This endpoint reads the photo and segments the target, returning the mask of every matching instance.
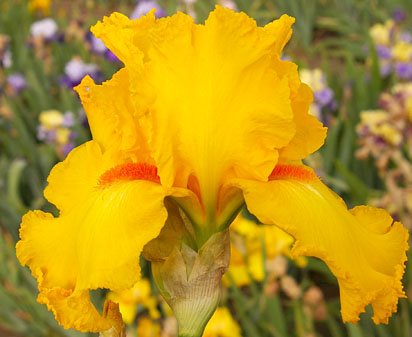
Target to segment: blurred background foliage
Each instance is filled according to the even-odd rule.
[[[113,0],[59,1],[1,0],[0,5],[0,328],[0,336],[81,336],[86,334],[61,329],[44,306],[36,303],[36,283],[27,269],[19,266],[14,249],[21,217],[29,209],[56,210],[42,197],[50,168],[73,148],[91,137],[78,97],[71,88],[88,73],[97,80],[108,79],[121,65],[108,50],[88,34],[89,27],[104,16],[114,11],[137,17],[155,5],[158,15],[170,14],[179,9],[187,12],[202,23],[216,3],[210,0],[117,1]],[[330,128],[325,146],[307,160],[325,182],[341,195],[350,206],[367,203],[385,207],[406,225],[412,226],[412,4],[409,0],[221,0],[220,4],[246,12],[262,25],[285,13],[295,17],[294,34],[283,56],[299,64],[302,80],[311,86],[316,98],[310,110]],[[284,337],[293,336],[370,337],[412,337],[412,267],[408,266],[403,280],[409,298],[401,299],[398,310],[387,325],[375,326],[370,320],[371,313],[368,309],[358,324],[342,324],[339,310],[339,291],[335,279],[324,264],[315,259],[293,261],[287,256],[291,241],[257,223],[246,211],[233,229],[232,267],[225,279],[225,290],[222,305],[204,336]],[[128,293],[118,294],[97,291],[93,295],[98,305],[107,295],[123,304],[123,312],[130,336],[175,336],[175,326],[169,310],[159,297],[150,279],[150,267],[143,261],[145,279]]]

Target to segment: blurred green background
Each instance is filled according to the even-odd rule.
[[[112,1],[108,0],[64,1],[34,1],[0,0],[0,309],[0,336],[82,336],[87,334],[63,330],[44,306],[36,303],[37,285],[27,268],[21,267],[14,255],[21,215],[31,209],[54,210],[43,197],[47,176],[52,166],[64,158],[69,150],[91,137],[78,97],[71,89],[83,75],[90,74],[98,80],[108,79],[121,65],[103,46],[88,35],[89,26],[115,10],[128,15],[140,16],[149,7],[158,6],[157,15],[170,14],[179,9],[192,15],[202,23],[216,2],[207,0],[177,1]],[[412,89],[412,2],[408,0],[225,0],[218,3],[246,12],[262,25],[286,13],[295,17],[294,34],[283,56],[298,63],[303,81],[312,87],[316,98],[310,110],[330,128],[325,146],[307,160],[325,182],[341,195],[350,206],[366,203],[384,207],[407,226],[412,226]],[[243,337],[310,337],[314,336],[351,337],[412,337],[412,269],[408,264],[404,279],[405,289],[409,297],[400,301],[397,314],[392,317],[389,324],[376,326],[370,320],[369,309],[358,324],[343,324],[340,317],[338,288],[335,279],[324,264],[314,258],[299,263],[288,259],[283,282],[274,280],[266,270],[264,279],[251,279],[247,285],[237,286],[234,282],[227,284],[223,303],[239,326]],[[173,336],[173,329],[166,331],[166,313],[153,287],[151,296],[157,300],[161,318],[153,318],[147,329],[139,328],[149,316],[144,301],[137,299],[133,302],[136,310],[128,328],[129,336]],[[234,336],[229,327],[223,327],[221,333],[207,336]],[[96,303],[102,302],[105,292],[95,292]],[[143,268],[150,280],[149,266]],[[315,300],[309,296],[317,289]],[[261,252],[265,258],[265,244]]]

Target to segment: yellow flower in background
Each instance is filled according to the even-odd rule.
[[[399,41],[393,48],[392,53],[393,58],[398,61],[403,62],[409,62],[412,58],[412,44],[403,41]]]
[[[232,240],[231,249],[231,260],[228,272],[224,279],[224,284],[229,285],[232,281],[238,286],[243,286],[249,284],[252,280],[259,281],[264,280],[265,270],[277,256],[282,255],[289,256],[291,247],[294,241],[293,237],[282,230],[275,226],[263,225],[257,223],[240,215],[235,220],[231,226],[231,236]],[[262,256],[265,251],[266,259]]]
[[[361,119],[360,125],[358,127],[359,130],[366,127],[373,134],[382,138],[391,144],[395,145],[399,145],[402,140],[402,136],[400,132],[392,122],[389,113],[383,110],[367,110],[360,113]]]
[[[137,328],[137,337],[161,337],[161,328],[159,324],[160,323],[154,322],[152,319],[145,317],[138,319]]]
[[[391,32],[394,26],[394,21],[392,20],[388,20],[383,24],[376,24],[372,26],[369,30],[369,33],[373,40],[375,44],[382,45],[387,45],[391,43]]]
[[[243,286],[248,285],[253,281],[262,281],[264,278],[264,262],[262,252],[257,251],[249,252],[245,249],[244,251],[235,243],[231,243],[231,254],[230,263],[228,271],[223,278],[223,284],[228,287],[233,283],[239,287]]]
[[[63,326],[83,331],[113,331],[119,335],[123,326],[118,305],[108,299],[101,314],[90,301],[90,290],[100,288],[118,291],[131,289],[140,278],[139,256],[145,246],[159,235],[166,222],[184,221],[192,227],[184,239],[166,236],[158,245],[159,255],[170,254],[156,278],[163,281],[179,262],[194,268],[179,274],[178,286],[189,284],[197,275],[184,278],[187,272],[213,270],[213,249],[241,208],[245,206],[264,224],[277,226],[296,239],[290,255],[315,256],[324,260],[337,278],[340,286],[343,320],[354,322],[367,304],[372,303],[375,323],[385,322],[396,309],[398,298],[404,296],[401,283],[407,246],[407,231],[384,211],[368,207],[358,207],[348,211],[343,202],[319,180],[311,169],[301,164],[301,160],[321,146],[327,130],[307,111],[313,98],[310,89],[300,81],[295,63],[280,60],[281,51],[291,36],[293,19],[286,15],[262,28],[245,14],[217,7],[202,26],[195,24],[190,16],[180,13],[158,20],[152,12],[135,21],[116,12],[91,29],[126,66],[100,86],[87,76],[77,88],[88,117],[93,139],[73,150],[65,160],[53,167],[44,196],[60,210],[58,216],[40,211],[29,212],[23,217],[17,251],[20,262],[29,266],[39,285],[39,302],[46,304]],[[191,294],[177,287],[177,305]],[[213,301],[200,325],[205,323],[216,306]],[[220,277],[225,268],[222,264],[215,272]],[[159,290],[164,293],[170,292],[159,283]],[[178,258],[183,250],[189,259]],[[177,317],[180,324],[191,323]],[[177,207],[184,211],[185,218],[177,211]]]
[[[324,89],[325,89],[326,85],[325,75],[321,69],[317,68],[313,69],[301,69],[299,72],[300,80],[304,83],[308,85],[313,91],[320,91]]]
[[[392,93],[395,94],[400,94],[410,96],[412,96],[412,83],[410,82],[406,82],[408,83],[399,83],[393,86]]]
[[[43,13],[44,15],[48,15],[50,12],[51,0],[29,0],[29,5],[28,3],[29,9],[30,11],[35,12],[37,11]]]
[[[299,70],[299,75],[302,82],[308,85],[314,94],[314,99],[309,108],[309,113],[317,118],[321,120],[323,119],[322,112],[325,109],[330,109],[334,110],[336,103],[333,90],[328,86],[326,74],[322,70],[318,68],[312,69],[307,69],[303,68]]]
[[[109,292],[107,296],[108,299],[119,304],[119,309],[125,323],[129,325],[133,322],[137,314],[138,306],[141,306],[148,310],[151,318],[156,319],[160,318],[160,314],[156,308],[157,304],[157,300],[151,295],[151,286],[149,280],[145,279],[141,279],[130,289],[123,290],[118,292],[114,291]]]
[[[45,143],[54,146],[59,157],[65,157],[74,147],[73,141],[76,136],[72,129],[75,124],[75,118],[72,112],[70,111],[65,112],[64,114],[57,110],[48,110],[40,112],[39,116],[39,121],[40,123],[37,129],[37,138]]]
[[[58,128],[56,131],[56,140],[58,144],[66,144],[69,142],[71,133],[71,130],[67,128]]]
[[[241,333],[240,328],[237,322],[235,321],[227,307],[218,307],[216,311],[210,320],[206,327],[204,332],[203,337],[242,337]]]
[[[392,91],[393,96],[399,95],[405,99],[404,107],[406,112],[406,116],[408,120],[412,122],[412,82],[407,82],[409,83],[399,83],[395,85]]]
[[[46,129],[49,130],[55,129],[59,127],[63,124],[64,118],[63,114],[60,111],[56,110],[46,110],[42,112],[41,112],[39,116],[39,121],[42,126]]]

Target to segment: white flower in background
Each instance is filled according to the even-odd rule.
[[[41,37],[45,39],[51,39],[56,35],[58,31],[58,27],[56,21],[51,18],[46,18],[35,22],[31,25],[30,30],[31,35],[35,38],[39,38]]]
[[[4,68],[10,68],[12,65],[13,64],[11,51],[8,49],[4,52],[1,62]]]
[[[103,54],[108,50],[107,48],[101,39],[91,35],[90,38],[90,42],[92,51],[97,53],[99,54]]]
[[[184,8],[179,9],[185,12],[189,15],[195,20],[196,20],[197,16],[194,6],[197,1],[198,0],[182,0],[182,6]]]
[[[153,0],[137,0],[137,4],[132,13],[130,16],[131,19],[135,19],[139,18],[144,15],[145,15],[153,9],[156,9],[155,14],[158,18],[165,16],[166,14],[163,8],[159,6],[157,2]]]
[[[66,63],[64,71],[66,76],[74,83],[76,83],[80,81],[84,76],[88,74],[91,76],[97,72],[98,72],[98,68],[96,64],[83,62],[80,58],[76,57],[75,57]]]
[[[238,10],[236,3],[234,0],[219,0],[218,3],[223,7],[231,9],[235,11]]]

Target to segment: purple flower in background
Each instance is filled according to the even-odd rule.
[[[395,69],[396,73],[399,78],[408,80],[412,80],[412,63],[410,63],[400,62],[395,65]]]
[[[119,60],[116,55],[113,54],[105,45],[102,40],[96,37],[91,33],[87,33],[86,36],[86,41],[89,43],[91,52],[96,54],[99,55],[103,55],[108,61],[113,62],[119,62]]]
[[[64,113],[63,116],[62,126],[65,127],[70,128],[71,126],[72,128],[75,123],[75,118],[73,112],[69,111],[68,111]]]
[[[412,34],[409,32],[402,32],[400,36],[400,40],[406,43],[412,43]]]
[[[56,39],[57,39],[58,27],[56,21],[51,18],[47,18],[40,20],[33,23],[30,28],[30,33],[32,37],[37,38],[42,38],[46,40],[47,41],[52,41]]]
[[[15,92],[18,94],[22,91],[27,87],[27,83],[25,78],[22,74],[16,73],[12,73],[14,74],[10,74],[7,78],[7,83],[13,90]]]
[[[46,137],[47,131],[43,126],[39,125],[37,128],[37,138],[42,141],[45,141]]]
[[[65,65],[65,75],[69,77],[70,80],[74,81],[78,81],[86,75],[92,73],[97,72],[97,66],[94,64],[88,64],[84,63],[81,59],[75,58],[74,58]]]
[[[113,62],[119,62],[119,60],[116,55],[115,55],[106,47],[101,39],[97,38],[91,33],[87,33],[86,36],[86,40],[89,43],[91,52],[95,53],[96,54],[104,56],[108,61]]]
[[[86,40],[89,42],[91,51],[94,53],[101,55],[103,55],[106,53],[107,49],[102,40],[94,36],[92,33],[88,32],[86,35]]]
[[[325,107],[331,104],[334,98],[334,94],[332,90],[328,87],[325,88],[319,91],[314,92],[314,96],[316,103],[318,103],[321,108]]]
[[[381,63],[380,66],[380,74],[384,77],[388,76],[392,72],[392,68],[390,63]]]
[[[48,144],[52,144],[55,142],[56,138],[56,130],[52,129],[51,130],[47,128],[42,125],[39,125],[37,129],[37,138],[42,141]]]
[[[55,149],[59,157],[65,157],[74,147],[77,134],[73,129],[76,124],[78,124],[78,121],[74,114],[70,111],[63,113],[57,110],[43,110],[39,115],[39,124],[37,128],[37,138],[41,141],[46,144],[52,145]]]
[[[412,59],[411,55],[412,41],[412,33],[404,30],[401,24],[406,18],[406,12],[399,9],[394,12],[394,19],[389,19],[384,23],[378,23],[374,25],[369,29],[369,33],[375,46],[379,62],[380,71],[381,77],[396,76],[398,80],[412,80]]]
[[[398,9],[395,9],[392,16],[395,21],[397,22],[401,22],[405,20],[406,19],[406,15],[405,11],[400,8],[396,8]]]
[[[90,63],[84,63],[81,59],[76,57],[69,61],[65,66],[64,75],[61,80],[62,84],[66,85],[67,87],[72,88],[80,83],[80,82],[84,76],[88,75],[98,82],[101,81],[102,77],[101,73],[98,68],[96,64]]]
[[[68,142],[70,143],[65,144],[62,149],[63,155],[66,156],[67,156],[70,151],[74,149],[75,146],[73,142]]]
[[[291,61],[293,62],[292,58],[288,55],[284,54],[283,53],[280,57],[282,61]]]
[[[116,55],[108,49],[107,50],[105,54],[106,59],[110,61],[111,62],[120,62],[120,61]]]
[[[158,5],[156,1],[152,0],[137,0],[137,4],[132,13],[130,16],[131,19],[136,19],[142,16],[147,14],[149,12],[154,8],[156,9],[155,16],[158,18],[166,16],[166,14],[163,8]]]
[[[391,48],[388,47],[383,45],[377,45],[376,48],[377,54],[380,59],[390,59],[392,55]]]

